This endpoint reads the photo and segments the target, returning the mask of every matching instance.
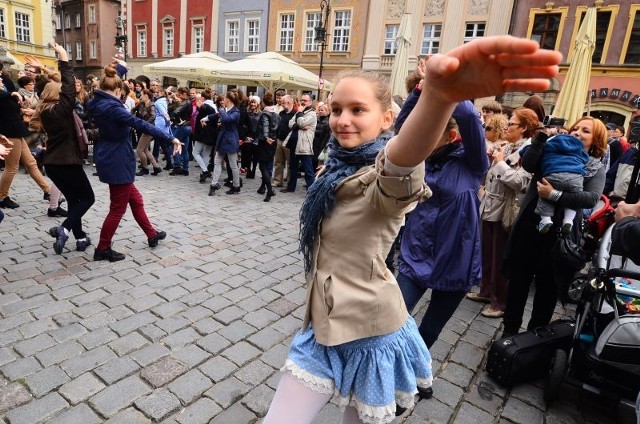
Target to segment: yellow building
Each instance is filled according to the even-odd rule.
[[[53,51],[47,44],[53,39],[51,2],[44,0],[0,0],[0,42],[16,60],[18,69],[25,60],[26,55],[36,56],[44,65],[55,66],[56,59]]]

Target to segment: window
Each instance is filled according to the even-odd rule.
[[[71,43],[67,42],[66,44],[65,42],[65,49],[67,52],[68,58],[71,59],[73,58],[73,52],[72,48]]]
[[[535,17],[531,34],[531,39],[537,41],[541,47],[546,49],[555,50],[557,45],[560,23],[562,14],[558,13],[553,13],[551,14],[537,14]]]
[[[20,12],[15,12],[15,22],[16,40],[20,42],[31,43],[30,28],[30,18],[27,14]]]
[[[194,53],[198,53],[204,51],[204,28],[202,25],[193,26],[193,35],[192,33],[193,44],[192,49]]]
[[[476,38],[480,38],[484,36],[485,31],[486,23],[482,22],[476,23],[466,23],[465,35],[463,41],[465,43],[469,42]]]
[[[82,42],[78,41],[75,42],[76,54],[76,61],[78,61],[82,60]]]
[[[351,23],[351,10],[345,10],[343,11],[336,11],[334,21],[333,37],[332,50],[345,52],[349,50],[350,27]]]
[[[64,19],[64,29],[70,29],[71,27],[71,18],[70,14],[66,13],[65,12]]]
[[[81,26],[81,14],[78,12],[76,12],[75,15],[75,26],[76,28],[80,28]]]
[[[97,46],[96,41],[93,40],[89,42],[89,58],[92,59],[96,59],[97,57]]]
[[[632,10],[632,14],[634,17],[634,18],[630,20],[630,27],[626,39],[628,44],[623,63],[626,64],[640,64],[640,9]],[[635,12],[634,16],[633,12]]]
[[[88,6],[88,22],[92,24],[96,23],[96,8],[95,4],[92,4]]]
[[[320,12],[311,12],[306,15],[305,35],[304,46],[304,51],[318,51],[319,44],[315,40],[315,28],[322,25]]]
[[[234,53],[239,52],[239,21],[235,20],[226,20],[226,46],[225,51]]]
[[[146,29],[139,29],[137,32],[137,42],[138,40],[137,51],[138,57],[146,57],[147,55],[147,34]]]
[[[423,37],[421,47],[421,55],[428,55],[437,54],[439,51],[440,38],[442,30],[442,24],[425,24],[423,28]]]
[[[62,27],[61,22],[62,24],[61,16],[58,12],[55,16],[55,28],[56,30],[60,30]]]
[[[384,44],[384,55],[394,55],[397,50],[397,44],[396,40],[398,32],[399,26],[397,25],[387,25],[386,28]]]
[[[6,38],[5,21],[5,10],[1,8],[0,9],[0,38]]]
[[[293,51],[294,25],[294,14],[281,14],[280,17],[280,34],[279,51]]]
[[[245,21],[246,40],[245,47],[245,51],[250,52],[259,52],[260,30],[260,23],[259,19],[249,19]]]
[[[172,57],[174,50],[174,32],[173,28],[165,28],[163,31],[163,46],[164,44],[163,55],[166,57]]]

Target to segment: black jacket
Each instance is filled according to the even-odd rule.
[[[612,238],[611,253],[627,257],[640,266],[640,219],[633,217],[626,217],[617,222],[612,232]]]
[[[283,110],[279,113],[280,117],[280,123],[276,132],[278,140],[284,141],[288,135],[291,130],[289,127],[289,122],[296,112],[293,110],[289,112]]]

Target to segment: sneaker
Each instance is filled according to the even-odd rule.
[[[540,222],[537,227],[540,234],[545,234],[549,232],[553,225],[553,223],[548,223]]]
[[[566,222],[562,224],[561,230],[562,234],[567,234],[571,233],[573,225],[573,223],[571,222]]]
[[[481,296],[478,293],[470,292],[466,294],[466,297],[471,300],[477,302],[486,303],[490,303],[490,298]]]
[[[77,240],[76,243],[76,251],[85,251],[87,247],[91,245],[91,239],[88,237],[87,237],[83,240]]]
[[[53,247],[56,254],[61,254],[67,241],[69,237],[65,232],[63,226],[56,226],[58,227],[53,227],[49,229],[49,234],[57,239],[53,242]]]
[[[114,262],[119,261],[125,259],[125,255],[121,253],[115,251],[109,248],[103,250],[95,249],[94,254],[94,261],[109,260],[107,261]]]
[[[48,208],[47,213],[48,217],[66,217],[68,212],[64,209],[58,206],[58,208],[54,209]]]
[[[481,313],[482,316],[490,318],[499,318],[503,316],[504,316],[504,311],[492,308],[491,306],[488,306],[482,310]]]
[[[7,208],[14,209],[19,207],[19,204],[18,204],[12,200],[12,199],[8,196],[1,200],[0,201],[0,208]]]
[[[149,247],[153,247],[152,248],[157,246],[159,241],[165,239],[167,234],[163,231],[157,231],[156,235],[155,236],[148,239],[148,243]]]

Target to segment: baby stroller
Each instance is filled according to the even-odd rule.
[[[634,407],[640,388],[640,266],[625,258],[610,253],[611,236],[614,226],[610,226],[602,237],[595,261],[596,272],[594,277],[581,291],[576,314],[576,323],[574,336],[569,351],[559,349],[554,352],[550,366],[549,379],[544,390],[545,401],[550,405],[558,396],[561,384],[566,381],[589,391]]]

